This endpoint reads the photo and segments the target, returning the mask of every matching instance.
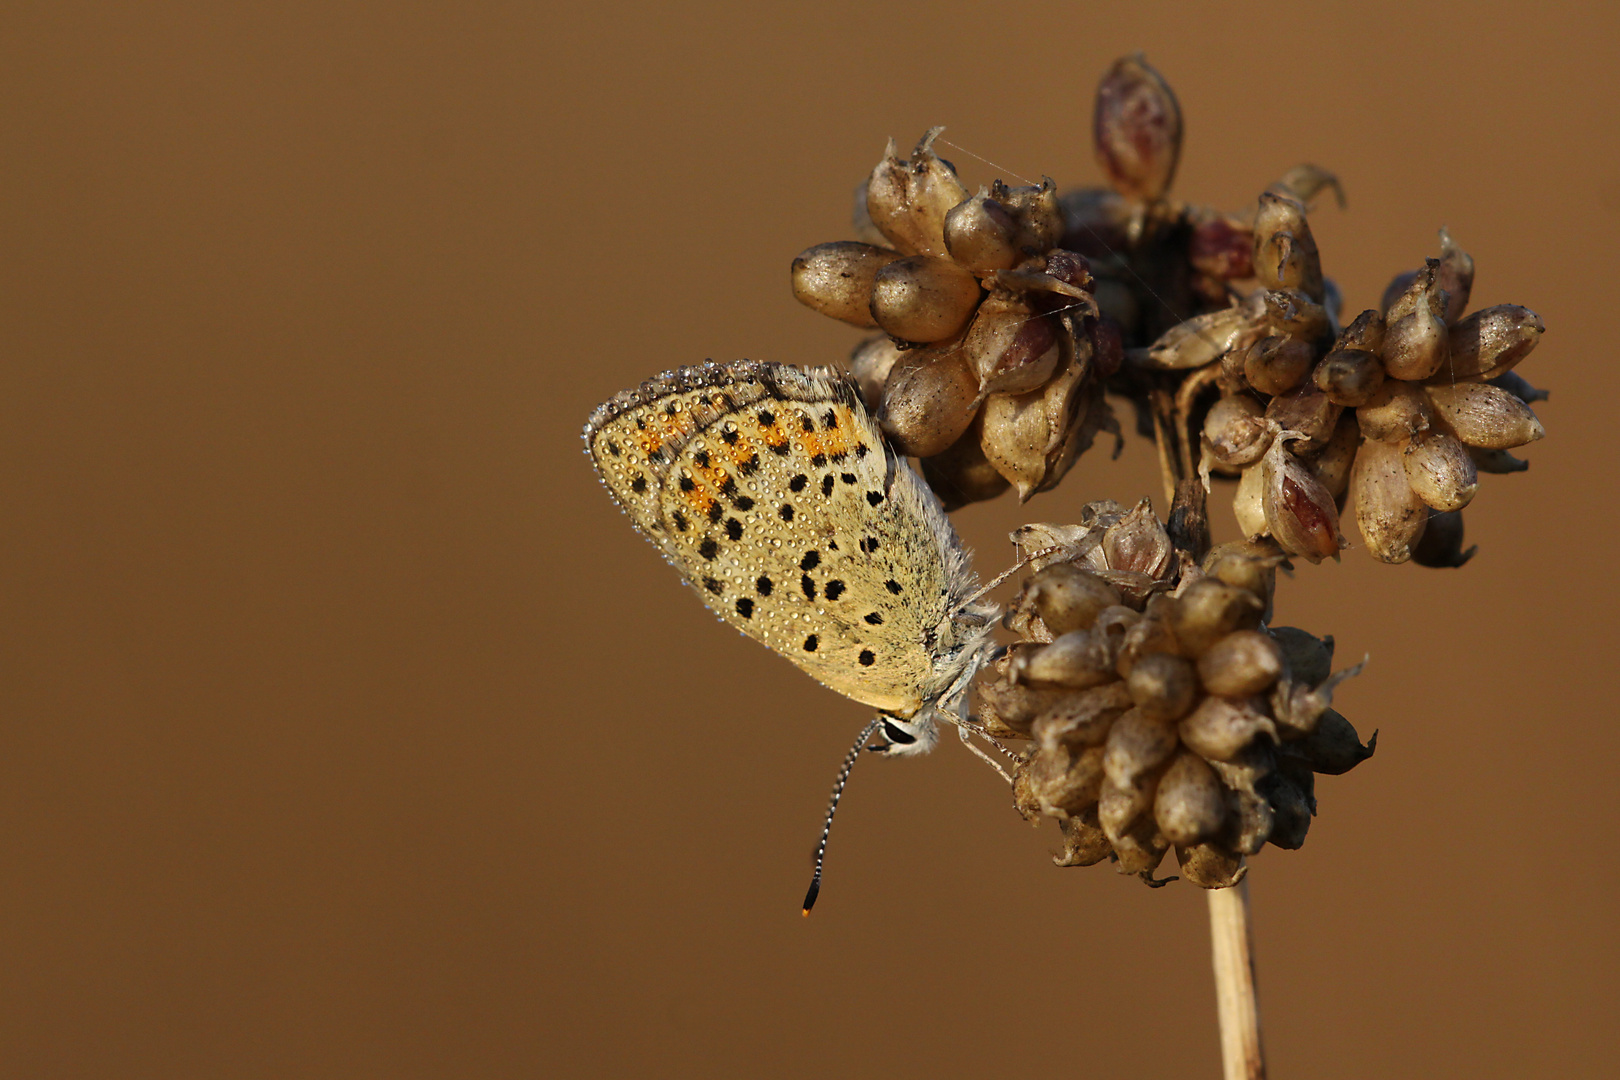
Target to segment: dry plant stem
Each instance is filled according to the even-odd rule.
[[[1248,912],[1248,888],[1246,880],[1230,888],[1207,890],[1224,1076],[1225,1080],[1264,1080],[1265,1068],[1260,1033]]]
[[[1171,395],[1164,390],[1154,389],[1151,394],[1152,417],[1154,422],[1155,440],[1167,504],[1174,504],[1178,483],[1182,473],[1178,470],[1175,455],[1176,439],[1173,426],[1175,414]]]

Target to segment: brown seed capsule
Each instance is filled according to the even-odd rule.
[[[1275,818],[1269,803],[1261,792],[1264,782],[1275,770],[1274,754],[1269,743],[1260,742],[1246,747],[1229,762],[1211,761],[1211,766],[1232,794],[1228,806],[1232,816],[1223,839],[1237,852],[1247,855],[1256,853],[1266,842],[1273,831]]]
[[[926,256],[912,256],[885,265],[874,276],[870,301],[870,315],[883,330],[901,340],[915,342],[935,342],[955,337],[967,324],[979,302],[981,291],[978,281],[971,272],[946,259]]]
[[[1024,297],[996,291],[981,303],[964,340],[963,353],[979,378],[981,392],[1014,394],[1032,391],[1045,384],[1057,370],[1061,353],[1051,317],[1040,316]]]
[[[1086,689],[1115,679],[1114,660],[1103,644],[1086,631],[1080,630],[1057,637],[1051,644],[1037,646],[1020,652],[1015,658],[1010,673],[1014,681],[1028,684],[1064,686],[1076,689]]]
[[[1018,226],[1014,239],[1015,246],[1027,254],[1037,254],[1057,246],[1063,234],[1064,224],[1054,181],[1045,177],[1040,185],[1009,187],[996,180],[989,194],[1002,205]]]
[[[1251,592],[1266,605],[1261,621],[1269,621],[1271,603],[1274,595],[1277,568],[1288,560],[1273,541],[1240,540],[1214,546],[1201,562],[1205,575]]]
[[[1529,407],[1511,394],[1494,386],[1477,383],[1427,387],[1427,394],[1437,414],[1464,443],[1487,449],[1510,449],[1538,440],[1545,435],[1544,428]]]
[[[1141,709],[1133,709],[1124,713],[1111,728],[1104,746],[1102,765],[1105,776],[1110,785],[1123,790],[1142,790],[1148,775],[1154,773],[1171,758],[1177,749],[1176,725],[1149,718]],[[1151,802],[1151,791],[1137,809],[1145,809]]]
[[[1275,333],[1299,338],[1307,342],[1314,342],[1328,332],[1330,324],[1326,308],[1298,290],[1271,290],[1262,294],[1267,323]]]
[[[919,142],[909,161],[898,159],[892,139],[882,160],[872,173],[867,185],[867,211],[874,225],[903,255],[923,254],[942,258],[949,256],[943,236],[944,219],[950,210],[968,198],[968,193],[956,177],[953,170],[933,153],[931,146],[943,128],[933,128]]]
[[[1434,375],[1444,364],[1449,356],[1449,332],[1444,319],[1447,296],[1437,283],[1439,262],[1430,259],[1427,265],[1390,307],[1386,315],[1387,327],[1380,356],[1388,376],[1404,380],[1422,380]]]
[[[1448,325],[1456,323],[1467,309],[1475,271],[1473,258],[1456,245],[1447,228],[1442,228],[1440,232],[1441,256],[1437,273],[1437,285],[1447,294],[1447,302],[1442,317]]]
[[[1256,463],[1245,468],[1240,478],[1233,504],[1234,514],[1240,529],[1246,538],[1253,538],[1269,535],[1269,528],[1265,514],[1265,476],[1263,463]]]
[[[1504,450],[1491,450],[1468,446],[1468,451],[1475,464],[1478,471],[1491,474],[1507,474],[1529,470],[1529,462],[1520,459]]]
[[[1301,202],[1273,191],[1267,191],[1260,196],[1254,228],[1255,246],[1253,259],[1256,275],[1266,289],[1298,289],[1319,303],[1324,297],[1324,286],[1318,250],[1306,218],[1305,207]]]
[[[1298,433],[1304,439],[1292,441],[1294,448],[1301,453],[1313,452],[1322,448],[1332,435],[1342,409],[1311,382],[1304,382],[1291,391],[1274,397],[1267,407],[1265,416],[1281,429]]]
[[[1163,197],[1170,187],[1178,163],[1182,134],[1181,114],[1175,96],[1162,76],[1138,54],[1116,61],[1099,83],[1095,104],[1093,134],[1098,161],[1114,189],[1139,202],[1153,202]]]
[[[1533,386],[1515,372],[1508,371],[1484,380],[1490,384],[1508,392],[1526,404],[1550,399],[1550,392]]]
[[[1281,648],[1269,635],[1256,629],[1233,632],[1217,642],[1199,658],[1197,668],[1199,679],[1209,693],[1230,697],[1246,697],[1261,694],[1275,684],[1285,669]]]
[[[1306,465],[1283,445],[1293,433],[1286,432],[1279,435],[1261,463],[1264,486],[1263,505],[1269,533],[1285,552],[1301,556],[1315,564],[1325,558],[1337,558],[1343,544],[1340,534],[1336,501]]]
[[[1341,775],[1373,755],[1377,739],[1376,732],[1366,746],[1362,745],[1353,726],[1337,711],[1329,708],[1321,716],[1311,733],[1289,744],[1288,751],[1304,760],[1314,772],[1331,775]]]
[[[977,421],[946,450],[920,461],[923,478],[940,499],[945,510],[951,511],[973,503],[993,499],[1007,490],[1011,485],[985,457],[981,445],[981,434]]]
[[[862,340],[852,351],[849,360],[850,373],[860,387],[863,400],[870,411],[877,412],[883,399],[885,385],[893,368],[903,353],[888,335],[879,335]]]
[[[990,197],[988,190],[982,186],[972,198],[959,204],[947,213],[944,223],[944,241],[951,258],[972,271],[981,272],[1013,268],[1022,259],[1015,242],[1019,227],[1010,213],[998,202]]]
[[[1231,850],[1215,843],[1202,843],[1183,848],[1178,846],[1177,853],[1179,868],[1183,877],[1191,884],[1204,889],[1228,888],[1234,886],[1246,876],[1247,869],[1242,856]]]
[[[1035,719],[1029,731],[1041,747],[1057,741],[1075,749],[1102,745],[1115,721],[1134,704],[1126,682],[1114,681],[1084,690],[1066,692]]]
[[[1247,351],[1244,362],[1244,373],[1248,384],[1266,395],[1285,394],[1299,385],[1311,369],[1315,356],[1312,347],[1300,338],[1273,334],[1258,341]]]
[[[1284,739],[1292,739],[1313,730],[1322,714],[1329,708],[1336,687],[1342,682],[1359,674],[1367,664],[1365,659],[1360,663],[1342,671],[1331,674],[1318,685],[1309,685],[1296,678],[1278,684],[1271,696],[1272,714]]]
[[[1197,843],[1214,836],[1222,825],[1226,812],[1224,795],[1219,780],[1211,767],[1196,754],[1183,751],[1178,753],[1160,781],[1155,795],[1154,816],[1165,837],[1178,847]]]
[[[1156,653],[1141,657],[1134,665],[1126,683],[1133,701],[1144,717],[1156,721],[1175,721],[1192,708],[1197,694],[1197,682],[1192,664],[1186,659],[1166,653]]]
[[[1253,231],[1239,218],[1205,211],[1193,214],[1193,229],[1188,241],[1187,257],[1190,264],[1198,272],[1220,281],[1239,280],[1253,276]]]
[[[1096,808],[1092,807],[1078,815],[1059,821],[1065,849],[1052,859],[1057,866],[1090,866],[1113,857],[1113,847],[1098,823]]]
[[[1272,428],[1263,421],[1264,408],[1252,397],[1244,393],[1220,398],[1210,409],[1203,426],[1205,445],[1214,460],[1225,467],[1241,468],[1260,460],[1272,441]]]
[[[1177,324],[1158,338],[1148,349],[1142,361],[1145,366],[1161,370],[1183,370],[1202,366],[1215,360],[1242,344],[1247,344],[1247,339],[1262,332],[1263,308],[1256,302],[1247,303],[1196,316]]]
[[[1140,573],[1159,580],[1169,571],[1175,553],[1166,529],[1153,512],[1150,499],[1143,499],[1129,513],[1106,529],[1100,549],[1109,570]]]
[[[1355,456],[1362,439],[1360,428],[1355,415],[1345,411],[1341,416],[1327,445],[1308,462],[1310,470],[1337,504],[1348,489],[1350,476]]]
[[[1015,802],[1027,818],[1034,809],[1047,816],[1064,817],[1097,804],[1104,778],[1102,763],[1105,751],[1100,746],[1074,752],[1060,743],[1037,749],[1020,770],[1022,784],[1015,783]]]
[[[1058,481],[1082,449],[1088,445],[1097,425],[1106,426],[1111,416],[1100,398],[1087,397],[1085,376],[1090,368],[1077,356],[1041,389],[1018,395],[1000,394],[988,396],[983,407],[983,449],[986,456],[1016,488],[1021,502]]]
[[[1339,336],[1334,345],[1334,349],[1351,349],[1371,352],[1376,354],[1381,351],[1386,325],[1382,311],[1369,309],[1361,312]]]
[[[1412,285],[1417,278],[1423,271],[1414,270],[1397,274],[1391,281],[1382,295],[1380,307],[1381,312],[1387,313],[1393,305]]]
[[[1031,575],[1012,604],[1011,610],[1033,609],[1050,633],[1055,636],[1090,627],[1105,608],[1121,604],[1119,591],[1097,576],[1071,563],[1055,563]]]
[[[1535,312],[1521,306],[1504,304],[1486,308],[1468,315],[1451,327],[1448,333],[1449,358],[1431,378],[1434,383],[1443,384],[1480,378],[1491,378],[1508,372],[1534,349],[1545,330],[1544,323]]]
[[[979,687],[980,720],[994,720],[1020,737],[1029,735],[1035,720],[1048,710],[1062,705],[1073,691],[1056,687],[1033,687],[1014,684],[1005,676],[992,682],[981,683]],[[1033,646],[1021,643],[1008,650],[1015,656]]]
[[[1237,756],[1257,738],[1263,735],[1275,740],[1277,733],[1275,723],[1264,710],[1264,703],[1258,698],[1234,699],[1208,695],[1179,724],[1180,739],[1191,749],[1209,761],[1226,761]]]
[[[1388,442],[1401,442],[1428,429],[1433,421],[1433,408],[1421,387],[1404,381],[1392,379],[1384,382],[1355,413],[1361,432],[1367,439]]]
[[[1365,404],[1384,382],[1385,375],[1382,363],[1374,353],[1358,349],[1334,349],[1318,364],[1313,374],[1314,384],[1334,403],[1343,406],[1353,407]]]
[[[1462,546],[1465,538],[1463,518],[1460,511],[1451,511],[1431,515],[1420,542],[1413,548],[1412,561],[1420,565],[1433,568],[1459,568],[1467,563],[1477,551],[1477,546],[1471,546],[1465,550]]]
[[[1133,671],[1136,663],[1147,656],[1163,653],[1180,655],[1181,651],[1170,622],[1170,611],[1177,603],[1170,597],[1159,593],[1146,603],[1143,617],[1129,627],[1116,655],[1116,669],[1122,677],[1128,678]]]
[[[1352,472],[1351,489],[1358,527],[1370,553],[1383,562],[1404,563],[1422,534],[1430,512],[1428,507],[1412,489],[1403,466],[1403,449],[1397,445],[1368,439],[1359,449]]]
[[[978,380],[957,348],[944,346],[907,351],[894,366],[885,385],[881,427],[903,454],[925,457],[942,452],[960,438],[973,421],[979,399]]]
[[[1430,432],[1414,438],[1403,454],[1402,460],[1412,490],[1429,506],[1441,511],[1455,511],[1463,508],[1471,501],[1477,489],[1477,470],[1464,445],[1457,439],[1439,432]]]
[[[875,327],[870,308],[873,280],[880,269],[903,256],[894,250],[851,241],[840,241],[814,246],[793,259],[791,270],[792,287],[795,298],[814,310],[859,327]]]
[[[1210,578],[1201,578],[1184,587],[1167,612],[1175,637],[1187,656],[1198,657],[1228,633],[1241,629],[1253,629],[1258,625],[1263,606],[1262,601],[1250,591]]]

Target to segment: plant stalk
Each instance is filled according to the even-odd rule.
[[[1241,881],[1231,888],[1207,890],[1210,917],[1213,965],[1216,985],[1224,1080],[1264,1080],[1266,1073],[1260,1032],[1249,916],[1248,882]]]

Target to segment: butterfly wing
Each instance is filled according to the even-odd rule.
[[[836,374],[763,363],[741,362],[679,369],[614,397],[597,410],[584,430],[588,451],[615,500],[721,619],[787,658],[827,686],[857,701],[908,717],[924,703],[934,674],[937,632],[975,585],[959,542],[930,490],[885,443],[852,382]]]

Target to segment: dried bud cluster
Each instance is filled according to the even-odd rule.
[[[1332,642],[1292,628],[1266,627],[1280,554],[1269,543],[1244,541],[1215,548],[1199,563],[1176,549],[1146,501],[1128,513],[1112,502],[1087,505],[1079,526],[1026,525],[1013,539],[1026,552],[1043,552],[1003,621],[1018,637],[980,681],[981,721],[993,735],[1030,740],[1014,779],[1015,806],[1027,819],[1058,818],[1065,842],[1058,865],[1090,865],[1112,857],[1121,871],[1161,885],[1152,875],[1172,846],[1187,880],[1206,888],[1228,887],[1243,877],[1245,859],[1267,843],[1286,848],[1301,847],[1315,811],[1314,774],[1341,774],[1371,755],[1348,721],[1330,707],[1334,687],[1355,670],[1331,674]]]
[[[1213,364],[1221,396],[1202,418],[1202,472],[1240,476],[1233,509],[1247,537],[1272,536],[1285,552],[1312,560],[1335,557],[1343,544],[1338,514],[1352,495],[1357,525],[1369,552],[1383,561],[1455,566],[1465,562],[1459,513],[1475,496],[1479,471],[1515,471],[1526,466],[1505,451],[1543,437],[1543,428],[1527,404],[1543,396],[1511,371],[1537,343],[1544,327],[1535,313],[1515,305],[1499,305],[1464,316],[1474,275],[1473,260],[1441,230],[1441,256],[1390,285],[1382,310],[1366,310],[1340,330],[1302,203],[1273,190],[1262,196],[1255,234],[1255,264],[1259,287],[1244,303],[1187,321],[1142,353],[1143,364],[1165,370]],[[1433,544],[1419,543],[1436,514],[1453,514]]]
[[[1121,365],[1120,339],[1097,326],[1089,265],[1082,256],[1056,247],[1063,225],[1053,183],[1013,188],[999,182],[970,195],[950,164],[933,153],[938,127],[927,133],[906,161],[898,158],[893,142],[856,197],[856,230],[862,239],[821,244],[802,253],[792,263],[793,294],[808,307],[856,326],[884,332],[859,344],[850,358],[852,370],[889,437],[902,452],[922,459],[924,475],[950,508],[993,497],[1012,486],[1023,500],[1055,485],[1100,430],[1115,428],[1100,383]]]

